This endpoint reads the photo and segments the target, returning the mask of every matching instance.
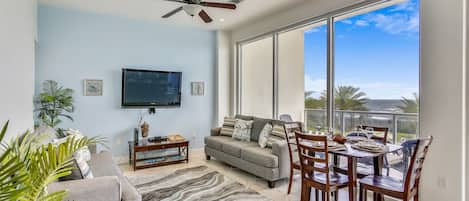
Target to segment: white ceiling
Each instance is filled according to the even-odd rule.
[[[77,9],[99,13],[123,16],[140,19],[150,20],[165,23],[186,26],[192,26],[216,30],[227,30],[232,29],[240,25],[248,23],[252,20],[295,6],[299,3],[312,0],[245,0],[238,4],[238,8],[234,10],[215,8],[205,8],[206,12],[215,20],[209,24],[205,24],[198,16],[194,17],[190,17],[185,12],[180,12],[167,19],[162,19],[161,16],[176,8],[182,4],[160,0],[38,0],[42,4],[53,5]],[[206,1],[226,2],[229,0],[208,0]],[[219,19],[224,19],[223,23]]]

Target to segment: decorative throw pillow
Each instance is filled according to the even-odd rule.
[[[79,152],[76,152],[74,158],[78,167],[78,168],[80,171],[83,179],[89,179],[93,178],[93,175],[89,166],[86,161],[85,156]]]
[[[252,126],[253,120],[249,121],[238,119],[236,119],[233,133],[232,138],[239,140],[248,142],[250,141],[250,137]]]
[[[66,176],[62,177],[59,178],[59,181],[65,181],[76,180],[83,179],[83,177],[75,159],[74,160],[73,158],[72,163],[69,167],[71,168],[71,174]]]
[[[258,143],[261,148],[265,148],[267,145],[267,141],[268,143],[269,136],[272,131],[272,125],[269,123],[267,123],[264,127],[260,133]]]
[[[235,123],[236,119],[234,118],[229,117],[225,117],[224,120],[224,122],[220,132],[220,135],[232,137],[234,130]]]
[[[267,143],[267,147],[269,147],[271,148],[273,143],[284,141],[285,141],[285,137],[286,137],[285,133],[286,133],[283,125],[275,124],[272,129],[272,131],[268,138]],[[294,133],[293,136],[290,136],[290,133],[289,136],[291,138],[293,137],[294,139]]]

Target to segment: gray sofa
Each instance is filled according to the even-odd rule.
[[[280,141],[272,144],[272,148],[261,148],[258,144],[259,135],[262,129],[267,123],[284,125],[284,122],[276,120],[259,118],[248,116],[237,115],[236,118],[247,120],[253,120],[253,124],[251,132],[251,142],[244,142],[232,139],[231,137],[219,135],[221,128],[215,128],[211,130],[211,135],[205,138],[205,154],[208,161],[212,156],[218,160],[267,180],[270,188],[275,187],[275,181],[289,177],[290,165],[289,153],[288,146],[286,141]]]
[[[94,177],[93,179],[84,179],[51,183],[48,187],[48,192],[54,192],[66,189],[68,194],[65,200],[82,201],[140,201],[142,200],[141,196],[136,189],[132,186],[114,161],[110,152],[105,151],[100,153],[93,153],[91,159],[88,163]]]

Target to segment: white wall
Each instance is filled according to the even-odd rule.
[[[421,84],[420,127],[422,136],[433,135],[435,138],[425,163],[422,182],[421,200],[429,201],[452,200],[464,200],[464,195],[465,137],[465,124],[464,120],[465,110],[465,75],[464,68],[465,52],[464,29],[465,23],[464,19],[465,7],[464,0],[441,1],[437,0],[422,0],[421,5]]]
[[[217,94],[217,125],[220,126],[222,125],[225,116],[233,116],[233,112],[231,109],[232,96],[230,90],[232,88],[231,67],[231,36],[230,32],[222,31],[218,31],[217,34],[217,82],[216,86]]]
[[[216,83],[216,45],[217,41],[215,32],[207,30],[167,25],[123,17],[93,13],[72,9],[43,5],[39,5],[39,41],[37,51],[36,84],[36,92],[39,93],[41,84],[44,80],[55,80],[64,86],[75,90],[74,97],[75,103],[74,122],[65,120],[59,126],[63,128],[76,128],[82,131],[85,135],[92,136],[100,135],[108,138],[108,144],[114,155],[127,157],[128,152],[127,141],[133,139],[132,131],[136,126],[141,109],[121,109],[121,67],[176,71],[182,72],[182,103],[180,108],[157,108],[156,114],[152,116],[147,115],[144,120],[150,123],[150,136],[160,136],[172,133],[179,133],[191,141],[191,148],[198,148],[203,147],[203,138],[210,134],[210,129],[214,127],[216,111],[215,87]],[[103,96],[83,96],[83,79],[103,79]],[[191,96],[190,84],[195,81],[205,81],[205,96]]]
[[[0,95],[0,125],[10,119],[10,126],[6,138],[7,139],[29,129],[33,128],[33,106],[34,84],[34,60],[35,54],[34,41],[36,34],[36,12],[37,6],[35,0],[0,0]]]

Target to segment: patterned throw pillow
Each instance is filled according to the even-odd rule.
[[[267,123],[264,127],[260,133],[258,143],[261,148],[265,148],[267,145],[270,134],[272,131],[272,125],[269,123]]]
[[[75,160],[79,170],[80,170],[81,174],[83,179],[89,179],[93,178],[93,175],[89,166],[85,158],[84,154],[80,154],[80,152],[77,152],[74,157]]]
[[[232,137],[234,130],[235,123],[236,119],[234,118],[229,117],[225,117],[224,120],[224,122],[222,128],[220,132],[220,135]]]
[[[233,133],[232,138],[243,141],[250,142],[250,138],[253,121],[249,121],[238,119],[236,119]]]
[[[269,147],[271,148],[273,143],[284,141],[285,141],[285,130],[283,125],[279,125],[277,124],[275,125],[274,125],[272,130],[271,135],[269,135],[267,142],[267,147]],[[289,133],[289,138],[294,137],[294,133],[291,137]]]

